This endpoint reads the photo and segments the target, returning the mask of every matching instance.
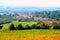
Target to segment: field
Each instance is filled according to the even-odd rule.
[[[36,29],[37,30],[31,29],[33,30],[17,30],[9,31],[11,30],[5,31],[0,31],[0,40],[60,40],[60,30],[46,30],[38,29],[40,30]]]
[[[3,24],[3,26],[4,26],[2,30],[8,30],[9,26],[12,24],[16,25],[15,26],[15,27],[19,25],[17,24],[22,24],[24,27],[28,24],[30,26],[33,24],[37,24],[37,22],[24,22],[12,21],[12,22],[7,24]]]
[[[0,30],[0,40],[60,40],[60,30],[48,29],[37,29],[25,30],[8,30],[10,25],[13,24],[15,25],[15,27],[19,25],[17,24],[21,24],[25,27],[27,23],[30,27],[32,24],[36,24],[38,22],[20,22],[14,21],[11,23],[7,24],[3,24],[4,27]]]

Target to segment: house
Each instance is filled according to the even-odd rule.
[[[34,17],[34,20],[39,20],[44,22],[51,23],[56,22],[56,20],[48,18],[36,17]]]
[[[20,14],[19,16],[18,16],[13,17],[18,19],[21,18],[32,18],[34,16],[31,14]]]

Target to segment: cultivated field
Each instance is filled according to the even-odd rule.
[[[31,30],[17,30],[9,31],[11,30],[5,31],[0,31],[0,40],[60,40],[60,30],[46,30],[38,29],[40,30],[34,29],[36,30],[33,29]]]
[[[0,40],[60,40],[60,30],[48,29],[37,29],[25,30],[9,30],[9,26],[12,24],[16,25],[15,26],[15,28],[18,24],[22,24],[24,28],[27,24],[30,26],[33,24],[37,24],[37,22],[20,22],[14,21],[11,23],[7,24],[3,24],[3,28],[1,29],[0,30]]]

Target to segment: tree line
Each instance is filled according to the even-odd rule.
[[[36,17],[40,17],[47,18],[56,19],[54,20],[60,21],[60,10],[55,10],[57,11],[44,11],[40,12],[36,12],[32,15],[36,15]]]
[[[60,29],[60,23],[55,23],[51,24],[45,23],[39,23],[35,24],[32,24],[34,25],[30,26],[27,24],[25,28],[22,24],[18,24],[18,26],[16,27],[14,26],[16,25],[12,24],[9,26],[9,30],[26,30],[37,29]],[[4,25],[0,24],[0,29],[4,28],[3,27],[3,26]]]

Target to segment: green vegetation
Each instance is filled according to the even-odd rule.
[[[0,24],[0,29],[2,29],[2,27],[3,27],[1,23]]]
[[[37,16],[35,17],[39,17],[48,18],[54,19],[60,21],[60,10],[56,10],[58,11],[50,11],[46,12],[48,11],[38,12],[36,12],[33,14]]]
[[[23,12],[24,15],[22,15],[20,16],[20,14],[17,14],[22,12],[16,12],[15,11],[12,13],[12,12],[10,12],[8,11],[8,12],[5,11],[5,12],[2,12],[2,13],[6,13],[6,14],[3,14],[3,15],[0,14],[0,40],[14,40],[15,39],[15,40],[20,40],[21,39],[22,40],[23,39],[23,40],[28,40],[29,38],[30,40],[34,40],[35,39],[35,40],[40,40],[42,38],[42,39],[46,39],[47,40],[47,37],[50,40],[51,37],[52,39],[59,39],[60,36],[60,10],[56,10],[56,11],[32,11],[32,12],[26,12],[25,11]],[[8,16],[7,13],[9,13]],[[56,23],[53,23],[53,22],[56,22]],[[56,34],[56,37],[55,37],[55,34]],[[25,13],[27,14],[25,15]],[[47,19],[47,20],[44,20]],[[31,15],[29,16],[29,15]],[[46,18],[44,19],[44,18]],[[40,20],[40,19],[42,19]],[[53,34],[51,35],[51,34]],[[56,38],[56,37],[58,37]],[[11,14],[10,13],[11,13]],[[14,14],[13,13],[14,13]],[[31,14],[30,14],[31,13]],[[50,21],[50,22],[49,22]],[[32,39],[33,38],[33,39]]]
[[[3,26],[0,25],[2,30],[8,30],[13,27],[10,26],[13,24],[15,29],[17,30],[24,29],[60,29],[60,23],[53,23],[51,24],[43,22],[39,20],[35,21],[37,20],[34,20],[34,17],[38,17],[49,18],[54,19],[58,21],[60,21],[60,11],[58,10],[56,11],[47,11],[49,12],[45,11],[39,12],[36,11],[32,13],[33,17],[31,18],[26,18],[22,17],[24,18],[20,18],[16,19],[18,18],[12,18],[19,15],[17,14],[18,15],[15,14],[11,15],[13,14],[5,15],[7,14],[1,15],[0,16],[0,22],[2,25]]]
[[[42,34],[46,35],[44,34],[60,34],[60,30],[50,30],[40,29],[37,29],[33,30],[18,30],[8,31],[10,30],[3,32],[5,31],[1,32],[3,31],[0,31],[0,36],[11,36],[20,35],[21,36],[32,35],[32,36],[36,34],[42,35]]]
[[[2,24],[3,26],[4,27],[0,29],[5,30],[25,30],[29,29],[27,30],[34,29],[60,29],[60,23],[54,23],[52,24],[43,22],[41,23],[37,22],[39,23],[35,22],[24,22],[12,21],[11,23],[7,24]]]
[[[30,27],[34,24],[37,24],[37,22],[23,22],[13,21],[10,23],[6,24],[2,24],[3,26],[2,30],[9,30],[9,26],[10,28],[11,24],[14,24],[14,26],[16,29],[20,29],[19,25],[20,27],[22,25],[23,28],[26,28],[28,24],[29,28]]]
[[[15,29],[14,24],[11,24],[9,29],[12,30],[16,30],[16,27]]]
[[[1,15],[0,13],[0,23],[5,24],[11,23],[13,21],[26,22],[30,22],[35,21],[34,18],[34,17],[38,17],[47,18],[56,19],[54,20],[60,21],[60,10],[55,10],[57,11],[42,11],[40,12],[36,11],[32,13],[32,18],[23,18],[25,17],[20,18],[16,19],[18,18],[12,18],[20,15],[16,13],[7,15],[8,14]],[[29,12],[28,11],[28,13],[29,13]],[[40,20],[39,19],[39,21],[40,21]],[[38,22],[38,21],[37,20],[37,22]]]

